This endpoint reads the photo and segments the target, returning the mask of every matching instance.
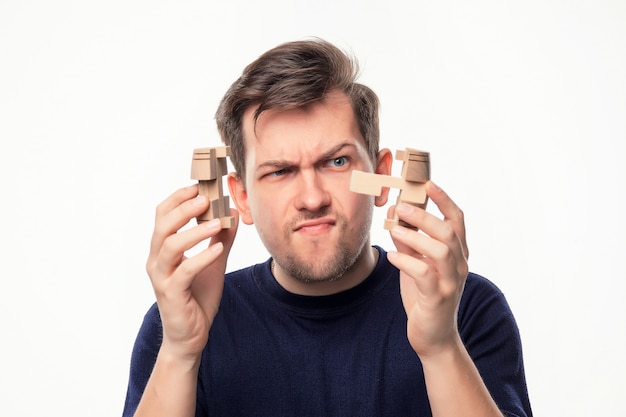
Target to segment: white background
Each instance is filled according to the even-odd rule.
[[[189,184],[189,165],[192,148],[220,144],[212,118],[219,99],[246,64],[279,42],[321,36],[354,53],[361,60],[362,81],[377,90],[382,102],[382,145],[393,149],[414,146],[432,152],[433,177],[466,211],[471,269],[489,277],[505,292],[516,315],[523,339],[530,396],[536,416],[626,416],[624,396],[626,308],[624,304],[625,208],[624,200],[626,119],[626,3],[618,0],[442,1],[171,1],[81,1],[5,0],[0,3],[0,240],[0,416],[119,416],[125,393],[130,353],[138,326],[153,297],[144,267],[156,204],[176,189]],[[251,227],[242,227],[230,259],[230,270],[267,258]],[[378,209],[373,230],[374,242],[391,247],[381,225],[385,209]]]

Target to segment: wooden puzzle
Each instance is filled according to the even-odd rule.
[[[230,155],[230,147],[226,146],[221,147],[203,148],[194,149],[191,168],[191,179],[198,180],[199,194],[206,196],[210,203],[208,210],[197,217],[198,223],[208,221],[219,217],[222,228],[229,228],[234,226],[234,217],[230,215],[229,197],[223,195],[223,186],[222,177],[227,174],[227,159]]]
[[[383,187],[397,188],[400,189],[397,200],[396,205],[402,202],[410,204],[422,208],[426,207],[428,199],[425,189],[425,184],[430,178],[430,157],[428,152],[421,151],[415,149],[408,148],[396,151],[395,159],[403,161],[401,177],[396,177],[353,170],[350,185],[350,190],[358,193],[377,196],[382,194]],[[393,219],[387,219],[383,227],[389,231],[394,225],[399,224],[408,227],[413,227],[399,220],[396,214]]]

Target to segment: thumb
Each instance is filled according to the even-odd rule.
[[[219,243],[222,246],[220,255],[202,271],[196,277],[192,285],[192,289],[193,295],[196,299],[211,321],[217,312],[221,298],[228,256],[233,244],[239,224],[239,213],[235,210],[231,208],[231,214],[234,218],[234,225],[229,228],[223,229],[215,236],[210,241],[209,249]]]
[[[400,242],[393,238],[393,235],[391,235],[392,241],[396,247],[397,251],[402,253],[411,254],[415,252],[409,247],[401,242]],[[388,207],[387,214],[387,219],[393,219],[395,214],[395,205]]]
[[[207,269],[215,268],[215,272],[221,271],[222,276],[225,273],[228,256],[232,247],[238,229],[239,221],[239,214],[237,210],[231,208],[230,211],[231,216],[234,217],[234,223],[232,227],[223,229],[215,236],[210,240],[210,246],[215,244],[221,242],[223,246],[223,251],[216,261],[207,267]]]

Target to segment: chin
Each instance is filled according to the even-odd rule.
[[[315,251],[309,251],[303,254],[296,254],[291,251],[287,252],[275,257],[277,262],[289,275],[302,282],[327,282],[338,281],[348,272],[353,268],[362,256],[364,248],[368,242],[367,240],[359,246],[355,246],[346,241],[342,241],[332,246],[332,250],[327,248],[331,246],[326,246],[327,250],[322,254]]]

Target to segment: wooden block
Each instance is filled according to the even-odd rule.
[[[234,217],[232,216],[229,216],[225,217],[221,217],[220,220],[222,229],[223,228],[229,228],[234,227],[235,221]]]
[[[229,228],[233,227],[235,222],[233,216],[227,216],[223,217],[219,217],[220,223],[222,228]],[[204,218],[200,216],[196,219],[198,223],[202,223],[214,219],[212,218]]]
[[[219,199],[223,192],[222,179],[221,181],[221,177],[219,180],[213,180],[209,181],[201,180],[198,183],[199,190],[199,194],[203,195],[210,201]]]
[[[428,164],[422,162],[418,162],[408,161],[403,168],[403,176],[407,181],[425,183],[430,179],[430,172]]]
[[[191,177],[192,179],[201,180],[213,180],[217,178],[217,159],[215,150],[204,148],[199,150],[195,150],[192,158]]]
[[[405,180],[415,182],[427,182],[430,178],[430,160],[429,153],[412,149],[407,149],[402,169],[402,176]]]
[[[200,158],[204,158],[205,159],[209,157],[212,151],[215,152],[215,156],[218,158],[226,158],[231,156],[230,146],[222,146],[220,147],[216,147],[198,148],[194,149],[194,155],[196,155]]]
[[[357,193],[379,196],[382,194],[382,187],[401,188],[404,182],[402,178],[378,174],[368,173],[361,171],[354,170],[352,172],[350,184],[350,190]]]
[[[415,205],[426,204],[427,197],[424,183],[418,183],[406,181],[403,185],[399,194],[399,197],[403,203],[404,202]]]
[[[216,174],[221,177],[227,174],[227,162],[226,157],[219,157],[218,155],[217,159],[217,163],[216,168],[217,170]]]
[[[397,219],[385,219],[384,224],[384,228],[385,230],[389,230],[394,229],[392,228],[398,224],[398,223]]]
[[[195,149],[192,157],[191,178],[198,180],[199,194],[206,196],[210,203],[208,210],[197,217],[197,222],[202,222],[211,220],[215,218],[219,218],[223,228],[234,227],[234,217],[230,216],[229,198],[223,194],[223,188],[222,177],[227,174],[227,162],[226,158],[230,155],[230,148],[223,146],[214,148],[201,148]]]
[[[224,159],[231,156],[230,146],[222,146],[220,147],[210,148],[208,149],[213,149],[216,153],[216,157],[219,158],[224,158]]]
[[[370,173],[359,171],[352,171],[350,186],[350,190],[354,192],[370,195],[380,196],[384,187],[395,188],[400,189],[396,203],[396,206],[403,202],[425,209],[428,201],[428,197],[425,188],[425,184],[430,178],[430,154],[426,152],[410,148],[403,150],[396,150],[395,159],[403,161],[402,172],[402,177],[395,177]],[[392,228],[397,224],[401,224],[406,227],[414,228],[413,227],[399,220],[397,215],[394,218],[385,220],[384,228],[388,230]]]

